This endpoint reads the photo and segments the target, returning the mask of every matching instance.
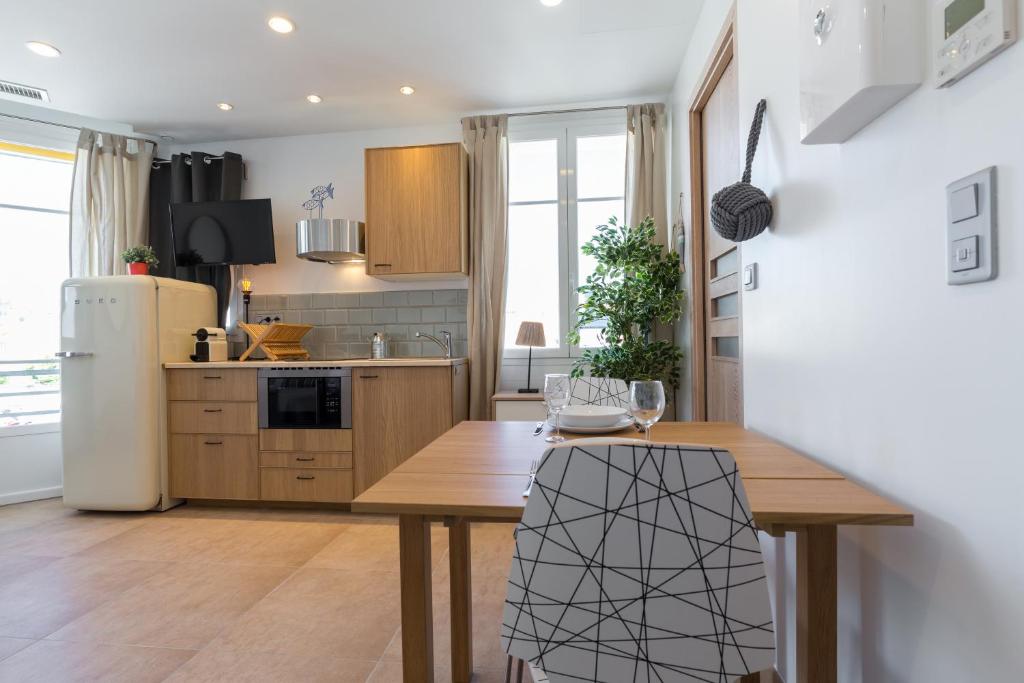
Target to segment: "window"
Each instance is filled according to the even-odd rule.
[[[0,142],[0,300],[0,433],[5,428],[58,422],[60,411],[59,365],[53,360],[59,347],[60,284],[68,275],[68,218],[74,154]]]
[[[520,323],[526,319],[544,323],[547,347],[534,353],[555,357],[578,356],[579,349],[567,345],[566,336],[575,321],[575,311],[580,299],[576,289],[593,271],[595,264],[579,250],[594,234],[595,228],[614,216],[624,221],[626,138],[624,117],[533,122],[531,117],[518,118],[510,128],[507,293],[504,346],[508,357],[521,354],[514,345]],[[599,346],[600,324],[582,331],[581,347]]]

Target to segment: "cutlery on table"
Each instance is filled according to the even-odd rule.
[[[528,485],[522,494],[525,498],[529,496],[536,477],[536,474],[538,466],[538,461],[534,459],[531,463],[530,472],[530,480]]]
[[[535,427],[533,432],[533,436],[538,436],[543,432],[544,426],[544,422],[538,422]]]

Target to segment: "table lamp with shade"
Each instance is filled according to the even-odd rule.
[[[526,388],[520,388],[517,393],[538,393],[539,389],[531,388],[532,350],[533,347],[545,347],[546,343],[543,324],[539,322],[523,321],[520,326],[516,340],[516,346],[529,346],[528,367],[527,384]]]

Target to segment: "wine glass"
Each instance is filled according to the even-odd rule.
[[[650,429],[663,415],[666,405],[664,389],[661,381],[635,381],[630,384],[630,411],[633,417],[644,427],[646,440],[650,441]]]
[[[569,374],[545,374],[544,395],[549,410],[554,413],[556,433],[545,440],[551,443],[559,443],[565,440],[560,433],[560,426],[559,415],[563,408],[570,402],[570,387]]]

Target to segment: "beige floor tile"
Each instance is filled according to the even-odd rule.
[[[396,572],[400,571],[399,560],[399,534],[397,525],[391,523],[375,524],[347,524],[338,536],[333,539],[327,546],[309,560],[305,566],[310,567],[365,571],[381,571]],[[447,542],[447,530],[443,525],[435,524],[431,527],[432,543],[432,560],[435,567],[446,558]]]
[[[513,533],[517,525],[511,524],[478,524],[472,524],[471,533],[471,540],[472,562],[474,574],[486,572],[490,574],[496,573],[507,577],[515,547],[515,539]]]
[[[363,683],[376,666],[376,661],[344,659],[326,656],[303,656],[291,654],[240,652],[208,647],[179,669],[168,679],[168,683],[220,683],[224,681],[251,683],[280,683],[288,681],[301,681],[305,683]]]
[[[7,555],[65,556],[77,553],[129,530],[144,525],[147,519],[145,513],[111,513],[77,512],[24,528],[0,533],[0,546]]]
[[[217,564],[179,563],[171,566],[108,602],[85,614],[50,636],[54,640],[67,640],[186,649],[200,649],[253,605],[268,594],[295,570],[287,567],[232,566]]]
[[[41,641],[0,662],[0,683],[51,683],[55,681],[66,683],[93,681],[136,683],[158,682],[163,680],[194,655],[194,651],[49,641]]]
[[[343,529],[343,525],[295,521],[263,521],[256,519],[241,519],[199,517],[189,518],[163,516],[89,549],[86,554],[96,557],[160,561],[214,562],[235,565],[273,565],[299,567],[322,549]]]
[[[366,520],[381,520],[381,516],[355,514],[339,510],[305,509],[297,508],[246,507],[185,504],[160,514],[165,518],[185,518],[269,521],[288,521],[330,523],[355,523]]]
[[[37,501],[0,506],[0,533],[28,527],[60,518],[77,514],[74,510],[65,507],[60,497]]]
[[[0,586],[0,636],[42,638],[89,611],[149,578],[165,566],[158,563],[93,559],[76,556],[55,561]]]
[[[21,577],[30,572],[40,568],[54,561],[59,558],[54,557],[19,555],[6,555],[0,554],[0,586],[8,582]],[[0,553],[4,550],[0,547]]]
[[[357,659],[378,659],[400,624],[398,574],[378,572],[357,572],[337,570],[304,568],[299,570],[273,592],[258,603],[214,641],[213,646],[226,649],[294,654],[300,656],[329,656]]]
[[[36,641],[32,639],[12,638],[0,637],[0,661],[31,645]]]
[[[403,683],[402,666],[400,662],[381,660],[366,683]],[[504,683],[504,669],[482,669],[476,666],[474,670],[473,683]],[[435,662],[435,683],[447,683],[452,680],[448,666]],[[524,683],[529,681],[528,674],[524,674]]]

